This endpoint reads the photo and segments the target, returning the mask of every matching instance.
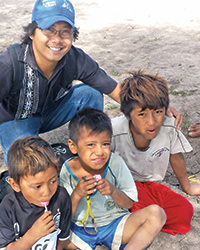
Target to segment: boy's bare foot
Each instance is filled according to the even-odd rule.
[[[200,122],[196,123],[195,123],[188,128],[188,135],[193,138],[196,137],[200,137]]]

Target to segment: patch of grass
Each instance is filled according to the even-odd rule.
[[[189,118],[187,115],[183,117],[182,128],[184,129],[188,129],[190,125]]]
[[[107,104],[106,107],[108,110],[116,109],[118,106],[115,104]]]
[[[169,94],[177,96],[189,96],[194,94],[197,90],[198,89],[188,90],[176,90],[176,87],[174,86],[170,86],[169,89]]]
[[[112,76],[121,76],[121,72],[114,70],[112,70],[111,73]]]

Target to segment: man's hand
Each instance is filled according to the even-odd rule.
[[[188,135],[193,138],[196,137],[200,137],[200,123],[195,123],[189,127],[188,130]]]
[[[183,116],[177,111],[173,108],[172,107],[168,107],[167,112],[167,116],[171,117],[175,117],[175,125],[177,129],[181,130],[182,120],[183,122]]]

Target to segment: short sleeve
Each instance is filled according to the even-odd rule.
[[[177,129],[173,129],[172,131],[171,129],[170,137],[171,145],[170,152],[171,154],[182,153],[191,152],[192,150],[192,148],[190,144],[181,131]]]
[[[106,73],[103,69],[99,67],[98,63],[95,61],[82,50],[73,46],[74,47],[72,47],[75,52],[76,56],[77,70],[77,80],[79,80],[90,86],[95,88],[101,92],[101,93],[108,94],[112,92],[115,88],[117,86],[117,82]]]
[[[120,166],[119,169],[117,179],[117,183],[116,187],[122,191],[130,198],[134,201],[138,201],[138,195],[136,186],[132,175],[129,169],[123,159],[117,153],[113,153],[112,156],[111,160],[110,165],[114,166]]]
[[[5,197],[1,203],[0,206],[0,250],[1,248],[3,249],[10,243],[14,241],[15,241],[15,237],[14,228],[15,223],[14,216],[11,210],[11,206]]]
[[[71,200],[69,195],[67,191],[62,187],[60,187],[60,191],[61,195],[60,195],[59,199],[61,199],[61,205],[62,209],[61,211],[60,228],[61,232],[60,233],[58,236],[58,239],[61,240],[65,240],[68,238],[69,238],[70,233],[70,229],[72,213]]]

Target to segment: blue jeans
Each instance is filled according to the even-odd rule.
[[[92,107],[103,111],[103,95],[97,90],[84,84],[78,84],[73,86],[67,94],[61,99],[49,106],[44,110],[40,116],[28,118],[23,120],[14,120],[6,122],[0,124],[0,139],[1,145],[4,151],[4,160],[7,165],[7,153],[11,144],[17,139],[26,136],[37,135],[41,133],[47,132],[63,125],[69,121],[75,114],[76,112],[84,107]]]

